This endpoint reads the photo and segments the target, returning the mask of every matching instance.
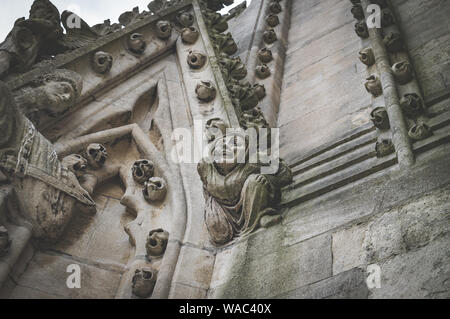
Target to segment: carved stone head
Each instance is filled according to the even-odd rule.
[[[77,154],[72,154],[63,158],[62,162],[62,166],[70,171],[75,174],[76,177],[79,178],[83,176],[85,174],[88,162],[85,158]]]
[[[432,132],[430,128],[427,124],[420,122],[411,127],[411,128],[408,133],[409,137],[414,140],[417,141],[425,139],[431,136],[432,136]]]
[[[378,141],[377,141],[375,149],[376,149],[376,156],[380,158],[391,154],[395,152],[395,149],[393,144],[391,140],[389,139],[382,139]]]
[[[216,95],[216,89],[212,82],[210,81],[201,81],[197,86],[195,91],[199,100],[206,102],[209,102],[215,99]]]
[[[188,44],[193,44],[197,41],[199,37],[199,33],[196,27],[192,26],[190,27],[189,27],[182,29],[181,34],[182,41]]]
[[[145,50],[147,46],[146,42],[144,39],[143,34],[138,33],[134,33],[129,36],[129,37],[127,41],[127,46],[129,51],[135,54],[142,54]]]
[[[169,232],[162,230],[164,229],[157,229],[150,231],[150,232],[147,238],[146,245],[147,256],[158,257],[162,256],[164,253],[166,249],[168,241],[169,236]]]
[[[371,119],[374,125],[378,128],[382,130],[388,129],[390,126],[388,115],[388,114],[385,107],[376,107],[371,113]]]
[[[158,38],[165,40],[169,39],[172,33],[172,27],[169,21],[161,20],[156,23],[156,27],[155,31]]]
[[[266,19],[267,24],[271,27],[275,27],[281,22],[276,14],[271,14],[267,16]]]
[[[176,17],[178,23],[183,27],[187,27],[192,26],[192,25],[194,22],[194,17],[192,13],[185,11],[181,12],[179,12]]]
[[[359,54],[359,58],[361,62],[368,66],[371,66],[375,63],[375,59],[374,54],[372,48],[368,47],[370,48],[365,48],[360,51]]]
[[[375,97],[380,96],[382,93],[382,85],[378,75],[375,74],[371,74],[366,80],[365,84],[366,90],[370,93]]]
[[[212,144],[211,153],[213,160],[214,164],[222,175],[228,175],[237,165],[241,164],[245,164],[246,160],[247,152],[247,142],[245,137],[240,134],[235,134],[231,133],[225,135],[221,138],[214,140],[216,141]]]
[[[272,61],[273,59],[272,51],[270,49],[266,48],[263,48],[259,50],[257,54],[259,60],[263,63],[268,63]]]
[[[265,64],[261,64],[256,67],[256,74],[259,78],[264,79],[270,76],[271,74],[270,68]]]
[[[187,62],[189,66],[193,69],[201,69],[206,63],[207,59],[206,55],[198,51],[190,51],[188,56],[187,58]]]
[[[98,169],[102,167],[106,161],[106,160],[108,156],[106,149],[103,145],[96,143],[92,143],[87,147],[86,152],[86,158],[90,166],[94,169]]]
[[[150,297],[153,292],[156,281],[157,274],[155,270],[150,268],[144,268],[140,269],[136,269],[135,273],[132,279],[132,291],[135,296],[142,298],[146,298]]]
[[[402,85],[406,84],[412,80],[413,78],[413,73],[412,68],[409,62],[405,61],[400,62],[396,63],[392,66],[392,70],[396,79],[398,83]]]
[[[214,140],[219,137],[223,136],[226,134],[226,130],[228,126],[225,122],[225,121],[220,118],[211,118],[213,119],[209,119],[206,123],[205,130],[206,137],[209,142],[213,141]]]
[[[264,32],[263,37],[265,43],[270,44],[274,43],[278,39],[276,33],[274,29],[268,29],[268,30]]]
[[[403,45],[400,33],[390,32],[386,34],[383,40],[387,50],[392,53],[395,53],[400,51],[403,49]]]
[[[144,197],[147,201],[151,202],[160,201],[164,199],[166,195],[167,191],[167,186],[166,182],[163,178],[159,177],[152,177],[145,182],[143,192]]]
[[[11,240],[9,239],[9,235],[8,231],[4,226],[0,226],[0,257],[8,252],[11,245]]]
[[[364,20],[360,20],[362,21],[357,22],[354,27],[356,33],[359,37],[364,38],[364,39],[369,37],[369,34],[367,25],[365,21]]]
[[[96,73],[103,74],[108,73],[112,67],[113,62],[113,58],[111,54],[101,51],[99,51],[94,54],[92,61],[92,65],[93,69]]]
[[[132,175],[135,181],[138,183],[142,184],[154,175],[154,166],[153,162],[147,159],[141,159],[136,161],[135,161],[132,167]]]
[[[413,118],[424,112],[424,106],[422,98],[417,94],[415,93],[408,93],[403,96],[400,101],[400,105],[405,114],[409,117]]]

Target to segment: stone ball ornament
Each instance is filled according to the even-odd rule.
[[[166,40],[170,38],[172,33],[172,27],[169,21],[163,20],[156,22],[156,31],[155,29],[156,34],[159,39]]]
[[[266,90],[264,85],[262,84],[257,83],[253,85],[253,87],[254,91],[258,98],[260,100],[264,99],[264,98],[266,95]]]
[[[413,78],[413,71],[411,66],[409,62],[405,61],[401,61],[401,62],[396,63],[392,66],[392,70],[396,80],[399,84],[404,85],[410,82]]]
[[[364,39],[369,37],[369,34],[367,25],[365,21],[364,20],[357,22],[354,26],[354,28],[356,33],[359,37]]]
[[[136,161],[135,161],[132,167],[132,174],[133,178],[136,182],[140,184],[144,184],[147,180],[154,176],[154,163],[151,161],[147,159],[140,159]]]
[[[191,69],[201,69],[206,64],[207,60],[207,56],[201,52],[197,51],[189,51],[188,57],[187,58],[187,62]]]
[[[143,37],[143,34],[139,33],[132,33],[129,37],[127,41],[127,47],[130,52],[134,54],[140,55],[144,52],[147,46],[146,42]]]
[[[78,154],[73,154],[66,156],[62,161],[62,166],[67,169],[73,173],[74,173],[77,178],[81,177],[86,171],[88,163],[86,159],[80,155]]]
[[[375,57],[372,48],[365,48],[360,51],[359,52],[359,58],[362,63],[368,66],[371,66],[375,64]]]
[[[408,133],[409,136],[412,140],[417,141],[423,140],[431,136],[432,136],[432,132],[430,128],[427,124],[420,122],[411,127]]]
[[[91,143],[86,149],[85,155],[88,163],[90,167],[94,169],[98,169],[102,167],[105,163],[108,156],[108,154],[106,149],[103,145],[96,143]]]
[[[282,12],[282,7],[278,1],[272,1],[269,5],[269,11],[273,14],[277,14]]]
[[[268,78],[271,74],[270,68],[265,64],[261,64],[256,67],[256,74],[259,78],[263,79]]]
[[[143,195],[145,199],[149,202],[155,202],[162,201],[165,197],[167,193],[167,186],[166,182],[163,178],[159,177],[152,177],[145,182],[143,191]]]
[[[271,50],[267,48],[263,48],[259,50],[257,54],[258,59],[263,63],[268,63],[272,61],[273,59],[273,55]]]
[[[199,32],[196,27],[192,26],[185,28],[182,29],[181,34],[182,41],[187,44],[193,44],[198,40],[199,36]]]
[[[267,16],[266,19],[267,24],[271,27],[275,27],[280,24],[280,21],[277,15],[273,14],[271,14]]]
[[[164,253],[166,249],[168,241],[169,236],[168,232],[162,229],[156,229],[151,231],[150,231],[146,241],[146,246],[147,256],[152,257],[161,257]]]
[[[132,293],[136,296],[140,298],[147,298],[151,296],[153,292],[155,286],[156,280],[157,275],[155,270],[151,268],[147,268],[136,269],[134,275],[132,279]]]
[[[101,51],[97,51],[94,55],[92,59],[92,67],[95,72],[99,74],[105,74],[109,72],[111,70],[113,62],[113,58],[111,54]]]
[[[195,92],[199,100],[205,102],[210,102],[214,100],[216,96],[217,92],[217,91],[215,87],[211,81],[201,81],[197,86]]]
[[[371,74],[366,80],[365,85],[366,90],[375,97],[377,97],[381,95],[383,93],[382,86],[379,76],[375,74]]]
[[[268,44],[271,44],[277,41],[278,39],[278,38],[274,29],[269,29],[264,32],[263,37],[264,42]]]

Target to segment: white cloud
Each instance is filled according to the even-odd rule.
[[[117,22],[119,15],[126,11],[130,11],[134,7],[139,6],[140,11],[147,10],[147,6],[150,0],[129,0],[125,1],[117,0],[50,0],[60,11],[69,10],[77,13],[91,26],[95,24],[100,23],[109,18],[112,23]],[[28,12],[34,0],[28,0],[12,1],[2,0],[2,5],[0,13],[0,42],[2,42],[12,28],[15,20],[21,17],[28,17]],[[235,4],[226,9],[232,8],[246,0],[235,0]],[[247,0],[248,5],[252,0]]]

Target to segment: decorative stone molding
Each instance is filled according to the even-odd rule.
[[[405,61],[401,61],[403,62],[398,62],[393,65],[392,68],[395,78],[399,84],[404,85],[410,82],[413,78],[413,72],[412,67],[409,62]]]
[[[156,283],[157,275],[154,269],[150,268],[143,268],[139,269],[136,269],[134,275],[132,279],[132,290],[133,294],[140,298],[147,298],[151,296],[153,292]]]
[[[95,72],[100,74],[104,74],[109,72],[111,70],[113,62],[113,58],[111,54],[101,51],[97,51],[94,55],[92,59],[92,67]]]
[[[375,97],[377,97],[381,95],[383,93],[382,86],[380,79],[377,74],[372,74],[366,79],[365,86],[366,90]]]
[[[96,143],[91,143],[86,149],[85,156],[90,167],[94,169],[100,169],[105,163],[108,156],[107,150],[106,149],[103,145]]]
[[[184,43],[190,44],[194,44],[198,39],[199,37],[199,33],[196,27],[192,26],[185,28],[182,29],[181,33],[181,37]]]
[[[172,33],[172,27],[169,21],[163,20],[156,22],[156,26],[155,30],[156,34],[159,39],[166,40],[170,38]]]
[[[394,143],[393,145],[392,140],[388,139],[382,139],[378,141],[377,141],[375,149],[376,149],[376,154],[378,158],[380,158],[391,154],[395,152]]]
[[[206,64],[207,60],[207,59],[206,55],[198,51],[189,51],[189,54],[187,58],[187,62],[189,66],[193,69],[200,69]]]
[[[167,186],[166,182],[163,178],[159,177],[152,177],[145,182],[143,191],[143,195],[145,199],[149,202],[157,202],[161,201],[165,198],[167,191]]]
[[[359,58],[362,63],[370,67],[371,66],[375,64],[375,59],[372,48],[368,47],[370,48],[365,48],[360,51],[359,54]]]
[[[3,226],[0,226],[0,257],[1,257],[7,254],[9,251],[12,242],[9,237],[9,233],[7,229]]]
[[[154,176],[154,166],[153,162],[147,159],[141,159],[136,161],[135,161],[132,167],[132,174],[133,178],[136,182],[140,184],[144,184],[147,180]]]
[[[195,91],[199,100],[205,102],[210,102],[214,100],[216,96],[217,92],[217,91],[214,85],[211,81],[201,81],[197,86]]]
[[[162,229],[157,229],[150,231],[150,232],[147,238],[146,245],[147,256],[150,257],[161,257],[164,253],[166,249],[168,241],[169,236],[168,232]]]
[[[390,128],[389,117],[388,119],[388,114],[385,107],[376,107],[371,113],[371,119],[373,123],[377,128],[381,130],[385,130]]]

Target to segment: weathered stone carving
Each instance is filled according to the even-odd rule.
[[[359,54],[359,58],[361,62],[368,66],[371,66],[375,64],[375,59],[374,54],[372,48],[368,47],[370,48],[365,48],[360,51]]]
[[[403,43],[401,37],[402,36],[398,33],[390,32],[384,36],[383,42],[389,52],[394,53],[401,51],[403,48]]]
[[[182,0],[154,0],[149,3],[147,7],[152,13],[157,14],[161,11],[169,8],[181,3]]]
[[[155,31],[158,38],[165,40],[169,38],[171,38],[170,37],[172,33],[172,27],[169,21],[161,20],[156,23],[156,29]]]
[[[87,167],[88,163],[86,159],[80,155],[78,154],[73,154],[66,156],[61,162],[63,167],[67,168],[70,171],[75,175],[78,179],[82,177],[86,172]]]
[[[19,106],[26,116],[30,117],[35,123],[39,121],[39,115],[42,113],[52,117],[56,117],[68,111],[75,103],[81,94],[83,84],[81,76],[78,73],[68,70],[59,69],[54,72],[38,78],[31,83],[31,85],[14,92],[14,98],[17,105]]]
[[[12,183],[21,213],[33,226],[33,234],[35,238],[54,240],[59,237],[67,225],[78,203],[85,205],[90,208],[94,208],[95,204],[87,191],[81,187],[74,173],[70,172],[69,167],[64,167],[58,159],[56,152],[52,144],[37,131],[34,126],[19,110],[15,103],[9,90],[1,81],[0,84],[0,129],[2,133],[0,137],[0,168]],[[36,99],[37,108],[43,108],[42,102],[46,103],[46,99]]]
[[[211,32],[210,35],[212,41],[213,41],[216,52],[223,52],[229,55],[232,55],[237,52],[238,49],[236,44],[231,34],[232,33],[223,34]]]
[[[213,29],[220,33],[226,31],[228,28],[228,24],[226,19],[219,13],[209,10],[208,11],[207,9],[202,11],[204,18],[206,24],[209,30]]]
[[[210,81],[201,81],[197,86],[195,91],[197,95],[198,99],[204,102],[210,102],[215,99],[216,95],[216,89],[212,82]]]
[[[150,297],[153,292],[156,281],[156,270],[149,268],[142,268],[140,269],[136,269],[135,273],[132,279],[132,291],[135,296],[142,298],[146,298]]]
[[[267,24],[271,27],[275,27],[280,24],[280,21],[277,15],[273,14],[271,14],[267,16],[266,19]]]
[[[119,16],[119,22],[124,26],[126,26],[143,19],[146,17],[150,16],[150,12],[143,11],[141,14],[138,7],[135,7],[130,11],[125,12]]]
[[[278,39],[276,33],[274,29],[268,29],[270,30],[266,30],[263,35],[263,39],[265,43],[270,44],[274,43]]]
[[[404,61],[396,63],[392,66],[393,73],[398,83],[402,85],[406,84],[412,80],[413,78],[413,73],[411,65],[407,61]]]
[[[222,119],[218,118],[214,118],[210,119],[206,122],[205,131],[206,138],[208,142],[210,142],[226,134],[226,130],[228,126]]]
[[[360,37],[364,39],[369,37],[369,34],[366,22],[364,21],[366,20],[361,20],[356,23],[354,27],[356,34]]]
[[[256,67],[256,74],[259,78],[264,79],[270,76],[271,74],[270,68],[265,64],[261,64]]]
[[[103,74],[107,73],[111,70],[113,62],[113,58],[111,54],[101,51],[97,51],[94,55],[92,59],[92,65],[93,69],[96,73]]]
[[[272,51],[270,49],[266,48],[263,48],[259,50],[257,54],[259,60],[263,63],[268,63],[272,61],[273,59]]]
[[[127,49],[131,52],[138,55],[142,54],[145,50],[147,46],[146,42],[143,37],[143,34],[137,33],[132,33],[127,40]]]
[[[135,181],[140,184],[144,184],[147,180],[154,176],[154,166],[153,162],[147,159],[142,159],[135,161],[132,167],[132,175]]]
[[[219,246],[229,243],[236,237],[247,234],[259,227],[264,227],[279,221],[281,216],[276,216],[274,208],[280,200],[280,188],[292,181],[292,175],[288,167],[281,160],[278,172],[273,175],[265,175],[260,173],[261,164],[239,163],[239,158],[248,153],[248,145],[244,137],[235,137],[228,135],[215,140],[211,145],[211,151],[212,161],[204,159],[198,164],[198,171],[203,183],[206,202],[205,221],[212,243]]]
[[[257,83],[253,85],[253,88],[259,100],[263,100],[266,95],[266,90],[264,85]]]
[[[264,116],[264,115],[259,107],[254,108],[247,111],[243,112],[240,122],[241,126],[245,129],[253,128],[257,130],[258,133],[260,127],[261,128],[269,128],[269,125]]]
[[[191,12],[183,11],[181,12],[179,12],[176,17],[178,23],[183,27],[189,27],[193,25],[194,21],[194,16]]]
[[[199,69],[203,67],[206,63],[207,59],[206,55],[198,51],[190,51],[187,58],[187,62],[189,66],[193,69]]]
[[[0,257],[8,253],[9,250],[11,246],[11,242],[13,242],[10,240],[8,231],[4,226],[0,226]]]
[[[374,74],[371,74],[366,80],[365,84],[366,90],[370,93],[375,97],[380,96],[382,93],[382,85],[380,80],[378,76]]]
[[[365,18],[363,9],[361,5],[361,4],[357,3],[359,4],[354,4],[352,7],[351,12],[354,18],[358,20],[361,20]]]
[[[247,110],[252,108],[256,106],[259,102],[259,98],[255,90],[252,85],[248,82],[244,83],[240,83],[237,81],[231,81],[228,88],[233,98],[233,105],[238,106],[243,110]]]
[[[102,23],[92,26],[92,30],[97,34],[100,36],[104,36],[113,33],[122,29],[122,25],[118,23],[111,24],[110,20],[108,19]]]
[[[282,12],[282,8],[278,1],[273,1],[269,4],[269,8],[270,12],[274,14],[278,14],[278,13]]]
[[[226,79],[232,78],[237,80],[241,80],[247,76],[247,70],[245,66],[239,57],[234,58],[230,58],[228,55],[221,53],[218,61],[221,67],[221,72],[225,75]]]
[[[395,149],[391,139],[382,139],[378,141],[377,141],[375,149],[376,149],[376,154],[378,158],[380,158],[391,154],[395,152]]]
[[[424,112],[424,104],[422,99],[418,94],[414,93],[408,93],[410,94],[406,94],[401,98],[400,103],[400,105],[405,114],[409,117],[413,118]]]
[[[192,27],[184,28],[182,29],[181,33],[181,37],[184,43],[190,44],[194,44],[198,39],[199,37],[199,33],[196,27],[190,26]]]
[[[93,143],[87,146],[85,154],[87,160],[90,167],[94,169],[98,169],[102,167],[106,161],[108,154],[105,147],[102,145],[97,143]]]
[[[409,137],[414,140],[417,141],[425,139],[431,136],[432,136],[432,132],[429,126],[422,122],[420,122],[411,127],[411,128],[408,133]]]
[[[163,255],[166,249],[168,241],[169,236],[168,232],[162,229],[157,229],[150,231],[150,232],[147,238],[146,245],[147,256],[152,257],[159,257]]]
[[[385,107],[376,107],[371,113],[371,119],[373,123],[377,128],[382,130],[389,129],[390,125],[389,121],[388,114]]]
[[[149,202],[155,202],[163,200],[165,198],[167,191],[167,186],[166,182],[163,178],[159,177],[152,177],[145,182],[143,192],[144,198]]]

